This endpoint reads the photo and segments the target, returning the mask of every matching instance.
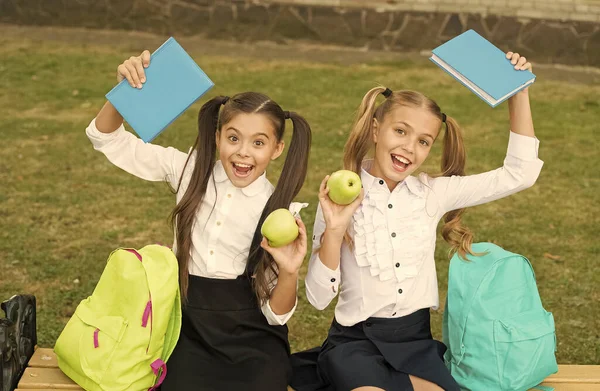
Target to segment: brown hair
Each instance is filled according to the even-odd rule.
[[[367,92],[361,103],[350,135],[344,149],[344,168],[360,173],[362,161],[373,146],[372,134],[374,118],[381,124],[385,116],[396,107],[401,106],[423,108],[436,117],[440,119],[440,123],[445,123],[446,132],[444,133],[443,148],[441,163],[441,176],[465,175],[466,153],[461,131],[457,122],[451,116],[445,116],[445,121],[442,120],[444,116],[436,102],[418,92],[406,90],[392,92],[380,105],[376,106],[376,98],[385,91],[386,87],[376,87]],[[445,224],[442,228],[442,236],[451,246],[451,253],[457,252],[464,259],[467,253],[472,254],[471,247],[473,236],[470,230],[461,224],[461,217],[466,209],[458,209],[447,213],[444,217]]]
[[[195,162],[190,182],[184,195],[171,213],[170,222],[176,233],[176,254],[179,265],[179,279],[182,298],[186,300],[189,281],[188,273],[191,247],[191,234],[196,218],[197,213],[211,177],[216,159],[216,132],[240,113],[257,113],[265,115],[273,124],[278,142],[282,140],[285,128],[285,118],[291,118],[293,125],[293,132],[288,152],[280,177],[273,193],[268,200],[255,230],[249,254],[246,271],[253,279],[253,288],[260,303],[268,300],[270,293],[270,285],[277,276],[277,270],[271,255],[259,246],[262,239],[260,228],[267,215],[279,208],[287,208],[302,187],[306,176],[311,140],[311,128],[304,118],[293,112],[284,112],[280,106],[264,94],[253,92],[244,92],[230,98],[222,96],[215,97],[203,105],[198,116],[198,135],[192,148],[195,153]],[[190,151],[184,171],[193,155]],[[182,177],[176,190],[181,187]]]

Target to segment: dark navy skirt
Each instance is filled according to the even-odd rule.
[[[190,275],[187,304],[183,308],[182,328],[179,340],[173,353],[167,363],[167,375],[160,391],[227,391],[236,390],[259,391],[285,391],[290,380],[291,370],[289,358],[288,326],[270,326],[262,313],[256,299],[249,279],[243,275],[235,279],[212,279]]]
[[[379,387],[387,391],[414,391],[408,375],[424,379],[436,384],[446,391],[461,391],[444,364],[443,355],[446,350],[445,344],[433,339],[431,334],[429,309],[422,309],[412,314],[399,318],[370,318],[351,327],[342,326],[334,319],[327,338],[322,347],[294,354],[291,359],[294,372],[291,384],[296,391],[346,391],[365,386]]]

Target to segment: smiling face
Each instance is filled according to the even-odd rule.
[[[284,148],[284,142],[277,139],[277,135],[273,123],[265,114],[255,113],[237,113],[226,123],[222,124],[221,129],[217,131],[217,146],[222,164],[229,179],[236,187],[243,188],[249,185],[264,173],[270,161],[280,156]]]
[[[417,170],[426,159],[439,132],[441,123],[440,119],[424,108],[400,105],[397,105],[385,114],[380,122],[373,118],[373,140],[375,144],[375,158],[370,170],[371,175],[384,179],[391,191],[400,182]]]

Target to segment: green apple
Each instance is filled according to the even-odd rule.
[[[298,237],[299,233],[298,226],[294,217],[290,211],[284,208],[282,208],[274,211],[267,216],[261,228],[261,234],[267,239],[270,246],[273,247],[282,247],[294,241]]]
[[[327,186],[329,189],[329,198],[335,203],[341,205],[347,205],[351,203],[359,196],[362,185],[361,180],[358,174],[352,171],[346,170],[340,170],[331,174],[327,182]]]

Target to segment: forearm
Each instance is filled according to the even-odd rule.
[[[524,90],[511,97],[508,102],[510,119],[511,130],[515,133],[530,137],[535,137],[528,90]]]
[[[117,130],[121,126],[123,122],[123,118],[110,102],[107,101],[98,114],[95,121],[97,130],[103,133],[111,133]]]
[[[332,270],[338,269],[340,263],[341,255],[341,249],[343,242],[344,237],[344,233],[330,230],[326,229],[323,235],[323,239],[319,251],[319,257],[322,263],[328,268]]]
[[[289,273],[280,271],[276,284],[271,293],[270,304],[273,313],[277,315],[283,315],[289,313],[294,307],[296,302],[297,290],[298,272],[294,273]]]

